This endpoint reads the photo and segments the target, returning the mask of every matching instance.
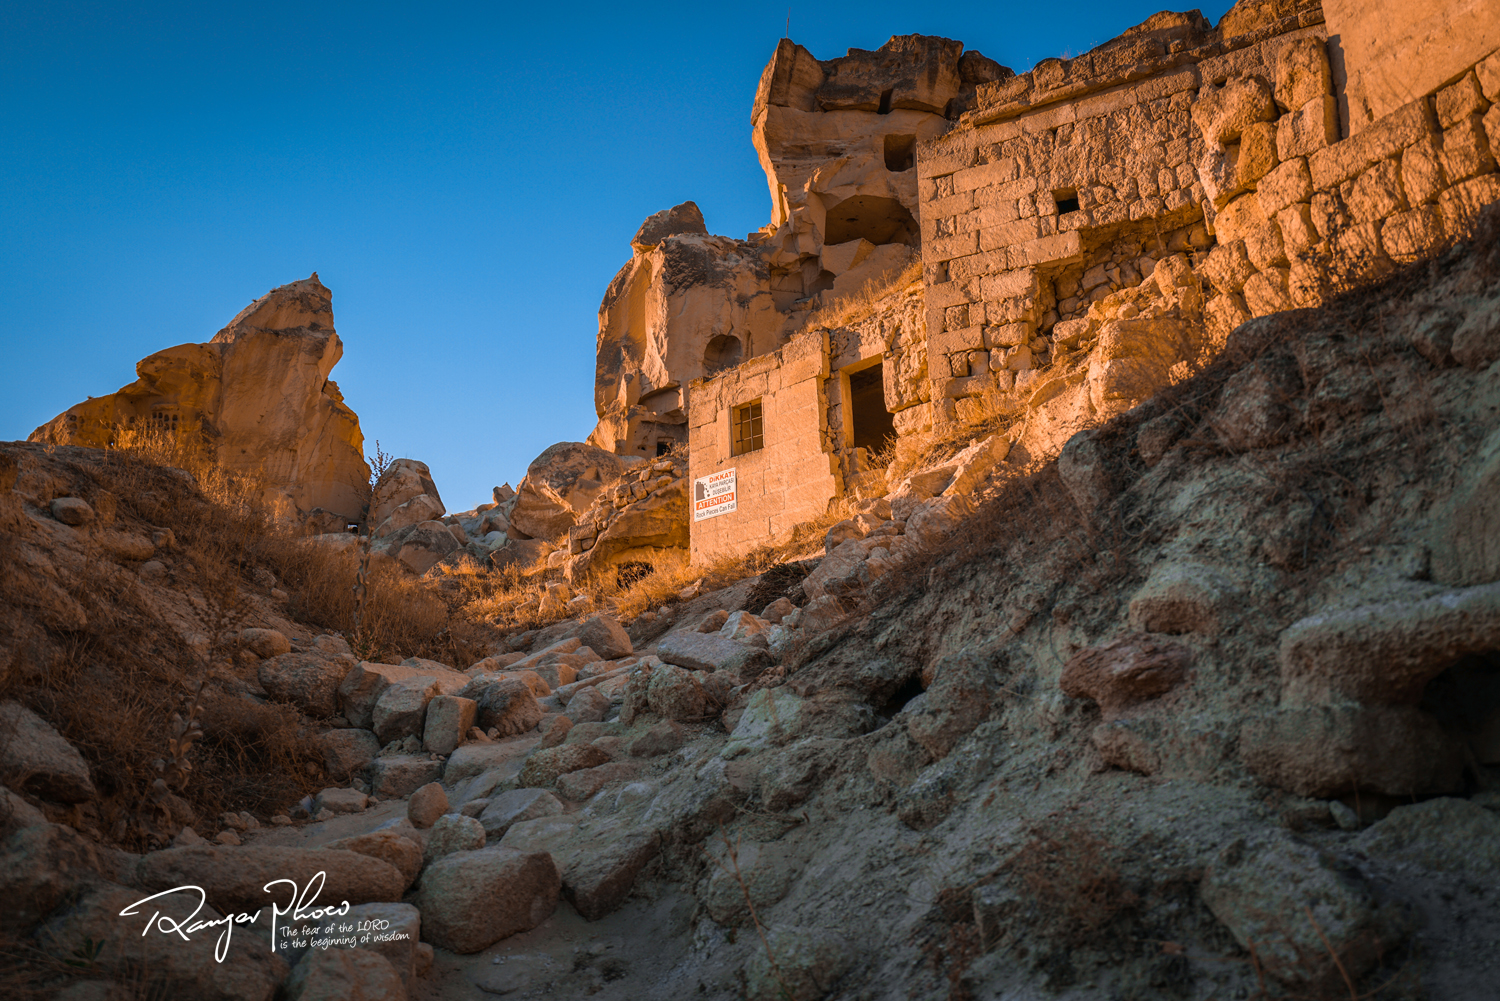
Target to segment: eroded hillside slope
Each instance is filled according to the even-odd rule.
[[[5,682],[7,801],[0,887],[14,906],[2,922],[17,993],[237,998],[554,996],[794,999],[1351,997],[1486,998],[1496,978],[1500,864],[1500,213],[1489,212],[1468,242],[1331,301],[1243,324],[1209,369],[1068,444],[1055,464],[1000,464],[967,496],[874,500],[827,532],[826,554],[715,590],[699,587],[630,622],[592,614],[502,640],[443,606],[432,578],[386,580],[386,615],[437,601],[373,651],[348,626],[355,553],[336,567],[308,560],[319,544],[258,540],[182,474],[91,451],[6,446]],[[256,907],[258,880],[326,871],[328,892],[408,936],[364,949],[271,949],[269,927],[244,927],[220,964],[207,937],[184,947],[121,922],[121,907],[172,885],[202,885],[218,914]],[[151,770],[195,680],[206,680],[193,775]],[[231,722],[275,719],[235,745]]]

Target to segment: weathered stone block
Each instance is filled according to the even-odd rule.
[[[1339,139],[1337,101],[1330,94],[1312,100],[1302,107],[1281,117],[1277,123],[1277,151],[1282,160],[1306,156],[1325,149]]]
[[[1495,159],[1490,148],[1490,140],[1485,131],[1481,116],[1476,114],[1462,119],[1443,133],[1441,143],[1441,162],[1446,176],[1450,184],[1456,184],[1495,170]]]
[[[1306,158],[1297,158],[1278,165],[1261,180],[1257,187],[1257,194],[1262,210],[1268,217],[1295,203],[1308,201],[1311,197],[1313,190]]]

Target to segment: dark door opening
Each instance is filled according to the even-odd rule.
[[[887,410],[883,389],[883,364],[878,364],[849,375],[849,410],[853,443],[854,447],[863,447],[874,453],[886,448],[896,435],[893,415]]]

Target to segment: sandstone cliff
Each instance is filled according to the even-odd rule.
[[[172,435],[200,429],[217,463],[227,470],[262,479],[268,497],[290,518],[321,508],[347,521],[360,521],[369,498],[369,471],[363,457],[359,421],[329,376],[344,349],[335,329],[330,292],[314,275],[272,290],[246,307],[206,344],[184,344],[155,353],[137,364],[138,380],[114,393],[76,405],[32,433],[30,441],[105,447],[123,430],[154,430]]]

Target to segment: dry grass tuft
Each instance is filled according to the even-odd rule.
[[[884,300],[897,293],[920,290],[922,277],[922,263],[915,260],[894,277],[873,279],[846,296],[827,302],[808,316],[803,329],[832,328],[850,325],[867,318],[877,312],[884,304]]]
[[[1030,897],[1058,926],[1061,933],[1075,942],[1083,942],[1095,936],[1122,913],[1136,906],[1138,899],[1123,883],[1119,870],[1109,859],[1109,844],[1076,820],[1055,824],[1034,824],[1028,829],[1029,839],[1005,866],[1027,889]]]

